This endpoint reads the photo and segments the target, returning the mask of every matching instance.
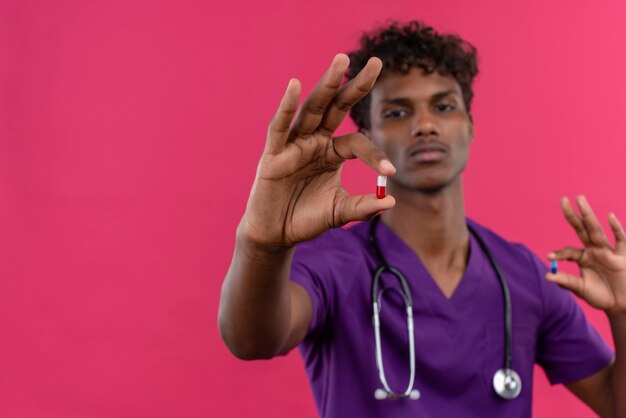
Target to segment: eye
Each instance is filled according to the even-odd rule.
[[[382,114],[383,118],[384,119],[398,119],[403,117],[407,115],[407,111],[400,109],[391,109],[386,111]]]
[[[446,112],[451,111],[455,109],[455,107],[453,104],[445,103],[439,103],[435,105],[435,109],[440,112]]]

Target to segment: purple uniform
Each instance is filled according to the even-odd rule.
[[[496,273],[474,237],[470,235],[470,254],[466,271],[451,298],[447,299],[414,252],[384,223],[378,223],[376,231],[378,242],[389,264],[404,274],[409,283],[414,305],[416,368],[415,387],[422,393],[419,400],[375,400],[374,391],[381,387],[376,366],[371,299],[371,274],[380,264],[369,241],[367,221],[346,229],[334,229],[311,241],[297,245],[290,277],[306,289],[312,300],[314,313],[308,334],[300,347],[319,413],[323,418],[368,417],[531,417],[533,363],[541,365],[552,383],[562,383],[580,380],[606,367],[613,357],[613,353],[587,321],[570,293],[545,280],[546,266],[523,245],[510,243],[469,219],[496,259],[506,278],[512,298],[513,330],[512,366],[522,378],[522,392],[516,400],[503,400],[493,391],[492,378],[496,370],[504,366],[504,312],[501,289]],[[404,392],[410,373],[405,306],[400,294],[390,289],[384,292],[381,315],[382,352],[388,383],[397,392]],[[383,276],[381,288],[400,289],[394,276]]]

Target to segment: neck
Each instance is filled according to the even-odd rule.
[[[396,206],[382,214],[382,220],[406,243],[411,247],[430,270],[447,270],[461,267],[464,269],[469,251],[469,232],[466,225],[461,178],[436,193],[427,193],[395,187],[390,189],[391,194],[396,198]]]

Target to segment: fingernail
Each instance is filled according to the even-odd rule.
[[[291,78],[289,81],[285,90],[288,91],[291,86],[296,82],[296,79],[295,78]]]
[[[381,160],[380,165],[380,166],[382,170],[391,171],[395,171],[395,168],[392,163],[388,160]]]
[[[547,258],[550,259],[556,257],[556,253],[552,252],[548,254],[547,253]]]

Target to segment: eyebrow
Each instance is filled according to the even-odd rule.
[[[430,96],[430,101],[435,101],[450,95],[458,95],[458,91],[451,89],[438,92]],[[382,100],[381,104],[392,104],[405,105],[411,102],[407,97],[400,97],[387,99]]]
[[[434,100],[440,99],[449,95],[458,95],[457,91],[452,89],[450,89],[440,92],[439,92],[431,96],[431,99],[436,99]]]

